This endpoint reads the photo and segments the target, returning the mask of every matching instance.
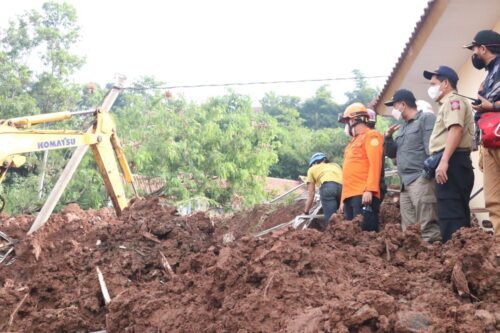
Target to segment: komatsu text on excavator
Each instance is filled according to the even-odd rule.
[[[104,181],[105,186],[118,216],[128,204],[120,171],[123,175],[125,182],[131,184],[135,194],[137,195],[133,181],[133,177],[116,132],[116,127],[109,111],[123,87],[124,78],[120,78],[105,97],[101,106],[92,110],[76,112],[58,112],[0,120],[0,183],[5,179],[8,169],[22,166],[27,159],[20,154],[24,153],[76,147],[69,162],[66,166],[28,233],[32,233],[39,229],[47,220],[88,148],[90,147]],[[65,130],[47,130],[33,129],[32,126],[44,123],[63,121],[77,115],[84,115],[93,114],[94,120],[92,125],[87,131]]]

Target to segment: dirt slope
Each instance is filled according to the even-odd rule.
[[[135,202],[119,220],[110,210],[84,211],[73,205],[53,216],[46,227],[34,237],[24,236],[34,218],[30,216],[2,217],[0,230],[19,240],[16,246],[16,260],[0,267],[0,331],[45,332],[89,332],[103,330],[110,332],[492,332],[500,330],[500,242],[477,228],[463,229],[446,246],[423,243],[413,229],[403,234],[399,229],[397,209],[389,204],[382,210],[383,229],[379,234],[362,232],[358,221],[350,222],[338,221],[324,233],[313,230],[298,231],[290,230],[260,238],[251,237],[251,233],[289,220],[299,213],[303,203],[285,207],[260,206],[223,221],[213,221],[202,212],[185,218],[177,216],[174,208],[163,205],[159,198]],[[102,271],[112,299],[109,305],[105,306],[98,282],[96,266]],[[222,244],[222,234],[234,232],[236,240],[226,245]],[[162,253],[172,267],[173,275],[165,268]]]

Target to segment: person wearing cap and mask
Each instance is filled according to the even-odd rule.
[[[458,75],[452,68],[445,66],[440,66],[436,71],[424,71],[423,75],[430,83],[428,93],[431,98],[441,105],[436,117],[436,121],[430,138],[429,149],[432,156],[423,163],[432,167],[425,172],[427,176],[435,175],[436,185],[437,209],[440,229],[443,242],[447,242],[455,231],[461,228],[470,226],[470,217],[469,200],[474,182],[474,174],[470,155],[472,144],[474,126],[472,109],[469,101],[462,97],[454,94],[457,90]]]
[[[410,90],[401,89],[396,91],[392,99],[383,103],[387,106],[391,107],[399,113],[404,121],[404,125],[393,125],[386,131],[384,141],[385,154],[391,158],[396,158],[398,173],[400,177],[400,206],[403,232],[409,225],[420,224],[422,238],[430,243],[441,239],[439,226],[437,220],[437,207],[435,191],[435,183],[433,179],[427,179],[422,176],[424,162],[429,156],[429,142],[436,118],[433,113],[418,111],[414,95]],[[393,133],[399,129],[394,138]]]
[[[472,58],[472,63],[475,68],[479,70],[486,69],[487,75],[478,92],[478,97],[480,104],[471,106],[476,110],[475,118],[476,124],[486,113],[495,112],[500,112],[500,34],[491,30],[484,30],[477,33],[473,41],[464,47],[473,51]],[[491,221],[494,228],[495,235],[500,235],[500,148],[488,145],[483,142],[483,146],[481,151],[482,157],[482,164],[484,176],[484,190],[486,207],[489,212]],[[479,143],[478,132],[476,132],[476,143]]]
[[[378,217],[381,200],[380,178],[381,174],[383,151],[383,138],[381,134],[368,126],[369,120],[369,116],[367,108],[361,103],[353,103],[346,108],[343,114],[339,118],[339,122],[344,123],[349,134],[352,138],[351,142],[346,146],[344,154],[343,171],[343,187],[342,191],[340,212],[344,212],[345,218],[351,220],[358,215],[363,215],[363,221],[361,226],[362,230],[369,231],[379,231],[379,225]]]
[[[319,188],[320,199],[324,215],[323,221],[319,222],[319,229],[324,230],[328,225],[331,215],[336,212],[339,207],[340,198],[342,189],[342,169],[337,163],[330,163],[324,153],[319,152],[314,154],[313,154],[309,161],[309,167],[307,175],[308,196],[305,205],[304,214],[308,215],[313,203],[316,190],[315,189],[317,185]]]

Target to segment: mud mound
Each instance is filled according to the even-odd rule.
[[[380,226],[384,227],[383,226],[388,223],[397,224],[399,225],[401,220],[401,216],[399,206],[395,203],[393,202],[391,198],[386,198],[380,208]]]
[[[500,329],[499,298],[500,250],[493,237],[475,228],[461,230],[445,246],[421,242],[416,229],[402,233],[390,207],[382,212],[386,221],[380,233],[361,232],[359,221],[346,222],[339,219],[323,233],[310,229],[302,231],[289,230],[259,238],[244,234],[242,224],[252,233],[252,225],[277,224],[269,219],[270,211],[262,219],[257,210],[245,219],[232,218],[233,223],[220,226],[201,213],[186,217],[177,216],[173,207],[163,205],[159,199],[136,201],[118,220],[108,210],[85,212],[74,206],[52,217],[47,227],[34,237],[21,238],[16,247],[16,262],[0,267],[0,331],[47,332],[83,332],[103,330],[110,332],[453,332],[493,332]],[[13,234],[18,219],[22,230],[28,230],[30,217],[19,216],[0,226],[0,230]],[[97,279],[96,266],[102,271],[112,299],[110,305],[105,305]],[[240,230],[240,238],[226,245],[222,245],[218,228]],[[287,214],[300,206],[277,208]]]
[[[65,331],[69,332],[99,330],[105,327],[106,311],[96,275],[96,267],[100,267],[103,272],[111,295],[117,295],[130,286],[152,280],[168,280],[163,267],[161,253],[168,257],[169,264],[175,269],[180,259],[190,253],[196,253],[209,247],[214,229],[209,219],[203,214],[195,214],[188,219],[175,215],[175,208],[162,205],[158,199],[135,202],[119,221],[109,209],[85,212],[74,206],[69,206],[60,214],[53,215],[45,227],[33,237],[23,237],[34,219],[26,216],[8,219],[0,228],[13,238],[21,239],[15,248],[16,259],[13,264],[0,266],[0,303],[5,304],[0,309],[0,331],[16,327],[33,332]],[[16,315],[17,325],[8,327],[10,315],[26,294],[28,295]],[[20,223],[16,229],[17,219]]]

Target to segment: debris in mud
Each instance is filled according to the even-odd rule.
[[[417,229],[411,227],[404,233],[400,230],[397,211],[389,202],[382,210],[382,227],[379,233],[361,232],[359,221],[348,222],[339,219],[323,233],[311,229],[300,231],[287,229],[259,238],[251,236],[256,232],[290,220],[301,211],[303,203],[286,206],[259,206],[249,211],[236,214],[227,220],[217,221],[202,213],[182,217],[177,215],[175,208],[163,205],[157,198],[137,201],[118,219],[110,209],[83,211],[73,204],[54,216],[40,232],[27,238],[25,234],[33,220],[31,216],[2,217],[0,230],[17,240],[14,264],[0,266],[0,331],[46,332],[53,331],[83,332],[105,330],[109,332],[135,331],[196,332],[401,332],[493,332],[500,329],[500,243],[478,228],[462,229],[445,245],[421,242]],[[111,300],[107,306],[96,275],[96,266],[102,271]]]

